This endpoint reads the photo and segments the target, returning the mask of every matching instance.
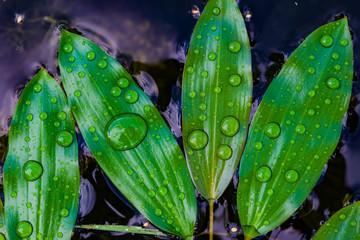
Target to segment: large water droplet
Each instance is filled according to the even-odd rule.
[[[28,181],[34,181],[38,179],[42,174],[43,173],[43,169],[42,165],[38,162],[31,160],[25,163],[22,169],[23,174],[24,178]]]
[[[298,125],[297,126],[295,130],[296,133],[300,135],[304,134],[306,130],[305,126],[304,126],[300,124]]]
[[[60,216],[64,218],[68,216],[69,214],[69,210],[65,208],[64,208],[60,210]]]
[[[42,89],[41,85],[40,84],[36,84],[33,86],[33,90],[35,93],[39,93]]]
[[[313,75],[316,71],[314,67],[310,67],[307,69],[307,73],[311,75]]]
[[[166,187],[160,187],[159,190],[160,195],[165,196],[167,195],[168,191]]]
[[[220,13],[220,8],[216,7],[214,7],[212,11],[213,14],[215,15],[219,15]]]
[[[261,142],[255,142],[254,148],[257,150],[261,150],[263,146]]]
[[[329,78],[326,82],[327,87],[331,89],[337,89],[341,86],[340,85],[339,81],[335,78]]]
[[[44,121],[45,120],[47,119],[47,113],[43,112],[41,112],[39,116],[40,119]]]
[[[117,87],[113,87],[111,90],[111,95],[115,97],[117,97],[121,95],[121,88]]]
[[[71,53],[73,49],[72,45],[71,45],[67,43],[67,45],[66,43],[63,47],[63,51],[66,53]]]
[[[107,62],[103,60],[100,60],[97,65],[99,68],[103,69],[107,67]]]
[[[28,121],[32,121],[33,117],[34,116],[30,113],[26,115],[27,122]]]
[[[88,53],[87,51],[86,58],[86,59],[90,61],[94,60],[96,55],[95,54],[93,51],[89,51]]]
[[[117,82],[117,83],[120,88],[124,88],[128,87],[129,83],[128,79],[124,78],[120,78]]]
[[[211,51],[208,55],[208,59],[211,61],[214,61],[215,60],[217,56],[216,53],[212,52]]]
[[[208,137],[206,133],[204,131],[200,130],[196,130],[192,132],[191,132],[188,137],[188,142],[191,148],[195,150],[200,150],[204,148],[207,145],[208,141]]]
[[[323,36],[322,36],[320,40],[321,45],[326,48],[328,48],[332,46],[333,44],[333,40],[331,36],[327,35]]]
[[[220,159],[225,160],[227,160],[231,158],[232,154],[232,149],[227,145],[222,145],[218,148],[217,153],[217,155]]]
[[[232,53],[238,53],[240,51],[241,47],[240,43],[236,41],[233,41],[229,43],[228,46],[228,50]]]
[[[229,137],[233,136],[238,132],[239,128],[239,123],[237,119],[231,116],[226,116],[228,117],[223,118],[220,123],[220,130],[225,136],[229,136]]]
[[[271,176],[272,176],[272,172],[270,168],[267,166],[263,166],[259,168],[256,172],[256,179],[260,182],[264,183],[270,180]]]
[[[139,95],[138,97],[138,93],[133,90],[130,90],[126,92],[124,98],[126,102],[131,104],[137,102]]]
[[[299,177],[297,172],[296,171],[291,169],[292,170],[288,170],[285,174],[285,180],[290,183],[293,183],[297,181],[298,177]]]
[[[16,226],[16,233],[18,237],[23,238],[27,238],[32,234],[33,230],[31,223],[27,221],[20,221]]]
[[[5,234],[0,233],[0,240],[6,240],[6,239],[4,235]]]
[[[280,134],[281,130],[280,126],[276,123],[268,123],[265,128],[265,133],[268,137],[273,138],[277,138]]]
[[[348,45],[348,40],[347,39],[343,39],[340,41],[340,45],[344,47]]]
[[[58,133],[56,137],[56,141],[60,146],[64,147],[68,147],[72,144],[73,140],[73,137],[71,133],[67,131],[62,131]]]
[[[128,150],[134,148],[140,144],[146,136],[147,132],[147,125],[145,120],[139,115],[130,113],[121,114],[114,117],[109,121],[105,127],[105,138],[108,144],[113,148],[121,151]]]
[[[57,117],[58,119],[63,121],[64,120],[65,120],[67,116],[65,112],[61,111],[57,114]]]
[[[234,87],[235,87],[239,86],[241,82],[241,77],[237,74],[233,74],[235,75],[231,75],[228,80],[229,84]]]

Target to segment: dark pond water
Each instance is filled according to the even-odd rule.
[[[4,162],[7,145],[7,136],[12,113],[22,88],[41,66],[45,66],[48,71],[60,80],[58,65],[56,58],[59,38],[58,26],[69,26],[76,29],[95,41],[103,47],[134,75],[169,123],[176,138],[181,142],[180,109],[181,76],[189,40],[196,21],[196,15],[192,14],[192,9],[203,9],[206,0],[81,0],[77,1],[51,0],[0,0],[0,147],[1,167]],[[356,0],[242,0],[239,5],[242,12],[252,14],[246,24],[251,39],[254,83],[254,111],[269,84],[291,53],[304,38],[318,27],[344,15],[348,17],[354,41],[355,61],[355,72],[351,102],[344,121],[341,141],[326,167],[318,184],[303,205],[291,218],[278,228],[259,239],[297,240],[310,238],[323,221],[345,205],[360,199],[360,132],[359,121],[360,105],[357,101],[360,97],[360,84],[357,78],[360,70],[360,2]],[[141,226],[147,222],[114,188],[94,160],[80,135],[79,135],[81,179],[81,198],[77,224],[116,224]],[[215,204],[215,239],[243,239],[236,208],[236,187],[238,178],[235,174],[232,182],[222,197]],[[83,230],[75,230],[73,239],[158,239],[158,237]],[[198,200],[199,211],[196,232],[198,240],[207,238],[208,217],[206,201],[199,195]]]

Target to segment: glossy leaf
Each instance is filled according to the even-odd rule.
[[[249,132],[249,136],[240,165],[240,175],[238,191],[238,206],[240,218],[246,236],[253,237],[266,233],[278,226],[291,216],[304,201],[315,185],[324,167],[335,148],[340,136],[343,118],[348,106],[351,93],[353,70],[353,56],[352,43],[346,18],[341,20],[324,25],[312,33],[293,53],[287,61],[279,74],[269,86],[252,121]]]
[[[251,61],[249,41],[244,22],[235,0],[210,0],[207,4],[198,21],[192,36],[184,71],[182,95],[183,103],[183,129],[184,143],[187,159],[195,185],[201,194],[208,200],[215,200],[220,197],[228,185],[238,165],[243,149],[247,133],[251,103],[252,87]]]
[[[101,167],[115,185],[136,208],[155,225],[164,230],[185,238],[193,235],[194,226],[197,210],[195,193],[184,157],[181,150],[166,124],[157,110],[145,93],[138,87],[132,78],[117,61],[108,55],[98,46],[86,38],[63,30],[59,53],[60,69],[65,90],[66,90],[71,108],[80,129],[89,148]]]
[[[111,225],[81,225],[79,226],[75,226],[76,228],[89,229],[107,231],[122,232],[126,233],[143,234],[149,235],[164,236],[169,236],[156,229],[148,229],[140,227],[134,226]]]
[[[60,85],[42,68],[39,73],[26,85],[17,104],[11,123],[9,135],[9,148],[4,167],[4,184],[6,223],[10,239],[60,239],[70,239],[78,211],[79,191],[80,186],[78,162],[78,149],[74,122],[64,94]]]
[[[0,199],[0,240],[3,240],[8,239],[7,228],[6,230],[5,216],[4,207],[2,202]]]
[[[334,240],[356,240],[360,239],[360,203],[359,201],[355,203],[345,207],[336,212],[327,222],[323,224],[312,239],[313,240],[325,240],[329,239]]]

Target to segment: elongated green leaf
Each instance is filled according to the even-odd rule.
[[[115,185],[136,208],[155,225],[164,230],[185,238],[192,236],[197,212],[195,192],[184,157],[179,146],[159,113],[145,93],[137,86],[132,78],[117,61],[108,55],[98,46],[84,37],[63,30],[60,45],[59,55],[60,67],[63,83],[68,96],[71,108],[86,142],[101,167]]]
[[[326,163],[336,147],[341,132],[342,120],[348,106],[351,93],[353,70],[353,60],[352,43],[346,18],[325,25],[313,32],[294,52],[285,64],[279,74],[269,86],[253,119],[249,132],[249,136],[240,165],[240,176],[238,192],[238,207],[240,218],[245,234],[249,237],[255,237],[271,230],[278,226],[293,214],[306,198],[316,183]]]
[[[23,91],[15,109],[9,132],[9,150],[5,161],[4,174],[5,215],[8,232],[10,239],[60,239],[70,239],[75,220],[77,216],[80,184],[78,162],[78,149],[74,122],[64,94],[58,83],[42,68],[39,73],[29,82]]]
[[[338,211],[333,215],[331,217],[327,222],[323,224],[312,239],[315,240],[324,240],[328,239],[335,240],[356,240],[360,239],[360,201],[343,208]]]
[[[80,226],[75,226],[76,228],[89,229],[107,231],[122,232],[140,234],[152,235],[161,236],[169,236],[156,229],[148,229],[140,227],[132,226],[112,225],[82,225]]]
[[[197,24],[193,33],[183,75],[183,129],[184,143],[187,159],[195,185],[201,194],[208,200],[216,200],[224,191],[232,178],[240,159],[246,139],[251,104],[252,84],[250,46],[244,22],[235,0],[209,0]]]
[[[7,228],[6,230],[5,216],[4,207],[1,199],[0,201],[0,240],[3,240],[8,239]]]

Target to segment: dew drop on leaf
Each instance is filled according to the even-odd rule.
[[[38,179],[42,174],[43,172],[43,168],[41,164],[42,163],[36,162],[38,161],[28,160],[24,165],[22,169],[23,175],[26,181],[34,181]]]
[[[64,147],[68,147],[72,144],[73,140],[73,137],[71,133],[67,131],[62,131],[58,133],[56,137],[56,141],[60,146]]]
[[[75,92],[74,90],[74,96],[76,97],[80,97],[81,95],[81,91],[80,90],[76,90]]]
[[[291,169],[292,170],[288,170],[285,174],[285,180],[290,183],[293,183],[297,181],[299,176],[297,172],[296,171]]]
[[[100,69],[105,69],[107,66],[107,62],[103,60],[100,60],[97,65]]]
[[[310,67],[307,69],[307,73],[311,75],[313,75],[316,71],[314,67]]]
[[[204,131],[200,130],[196,130],[192,132],[191,132],[188,137],[188,142],[190,147],[195,150],[199,150],[204,149],[208,142],[208,136]]]
[[[328,48],[332,46],[333,44],[333,38],[331,36],[327,35],[323,36],[322,36],[320,40],[321,45],[326,48]]]
[[[228,50],[232,53],[238,53],[240,51],[241,47],[240,43],[237,41],[233,41],[229,43],[228,46]]]
[[[113,87],[111,90],[111,95],[115,97],[117,97],[121,95],[121,88],[117,87]]]
[[[211,51],[208,55],[208,59],[211,61],[214,61],[215,60],[217,56],[216,53],[212,52]]]
[[[231,75],[228,80],[229,84],[234,87],[235,87],[239,86],[241,82],[241,77],[237,74],[233,74],[235,75]]]
[[[33,86],[33,90],[35,93],[39,93],[42,89],[41,85],[40,84],[36,84]]]
[[[180,200],[184,200],[185,199],[185,195],[182,191],[178,196],[178,197]]]
[[[348,45],[348,40],[344,39],[343,39],[340,41],[340,45],[344,47]]]
[[[340,85],[339,81],[335,78],[329,78],[326,82],[327,87],[331,89],[337,89],[341,86]]]
[[[62,208],[60,211],[60,216],[64,218],[68,216],[69,214],[69,210],[65,208]]]
[[[155,215],[157,216],[161,216],[162,214],[162,210],[160,209],[155,209]]]
[[[220,13],[220,8],[216,7],[214,7],[212,11],[213,14],[215,15],[219,15]]]
[[[46,120],[47,118],[47,113],[43,112],[41,112],[39,116],[40,120]]]
[[[256,172],[256,179],[260,182],[264,183],[270,180],[270,179],[272,175],[271,169],[267,166],[263,166],[259,168]]]
[[[137,102],[138,98],[138,96],[137,92],[134,91],[134,90],[130,90],[126,92],[124,97],[126,102],[131,104]]]
[[[57,114],[57,118],[60,120],[64,121],[65,120],[67,116],[65,112],[61,111]]]
[[[20,221],[16,226],[16,233],[18,237],[23,238],[27,238],[32,234],[33,230],[31,223],[26,221]]]
[[[57,103],[57,98],[55,97],[51,97],[50,100],[51,103],[53,104]]]
[[[300,135],[304,134],[306,130],[305,126],[304,126],[300,124],[301,125],[297,125],[296,129],[295,127],[295,132]]]
[[[257,150],[261,150],[263,146],[261,142],[256,142],[254,146],[255,149]]]
[[[227,145],[222,145],[218,148],[217,153],[217,155],[220,159],[225,160],[227,160],[231,158],[232,154],[232,149]]]
[[[230,116],[226,116],[228,117],[223,118],[220,123],[220,131],[226,136],[232,137],[233,136],[238,132],[239,128],[239,124],[238,120],[234,117]]]
[[[155,197],[156,194],[154,190],[150,189],[147,193],[149,197],[150,196],[151,198]]]
[[[63,51],[66,53],[71,53],[73,49],[72,45],[71,45],[67,43],[67,45],[66,43],[63,47]]]
[[[91,61],[95,59],[95,53],[93,51],[89,51],[88,53],[87,51],[86,58],[87,60]]]
[[[26,115],[27,122],[28,121],[32,121],[33,117],[34,116],[30,113]]]
[[[124,78],[120,78],[117,82],[117,83],[120,88],[124,88],[128,87],[129,83],[128,79]]]
[[[130,113],[121,114],[114,117],[109,121],[105,127],[105,138],[108,144],[114,149],[122,151],[134,148],[140,144],[145,137],[147,133],[147,125],[145,120],[139,115]]]
[[[276,123],[268,123],[265,128],[265,133],[268,137],[273,138],[277,138],[280,134],[281,130],[279,125]]]
[[[160,195],[165,196],[166,196],[168,191],[166,187],[160,187],[159,190]]]

